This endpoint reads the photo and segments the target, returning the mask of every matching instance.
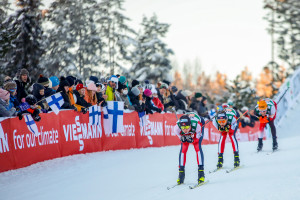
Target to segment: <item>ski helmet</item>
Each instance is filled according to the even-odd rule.
[[[184,115],[180,117],[179,122],[181,127],[187,126],[191,126],[191,120],[188,115]]]
[[[226,112],[222,112],[224,111],[220,112],[219,112],[216,117],[217,121],[220,120],[227,120],[228,118],[226,114]]]
[[[37,103],[37,100],[35,96],[31,95],[27,95],[25,99],[25,100],[29,105],[33,105]]]
[[[265,100],[262,100],[258,101],[258,109],[259,111],[263,111],[267,110],[267,104]]]

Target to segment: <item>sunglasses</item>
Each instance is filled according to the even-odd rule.
[[[218,123],[226,123],[226,120],[225,119],[221,119],[216,121],[218,121]]]
[[[191,127],[189,126],[181,126],[181,129],[189,129]]]

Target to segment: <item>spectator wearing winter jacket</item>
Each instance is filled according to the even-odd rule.
[[[16,94],[17,86],[14,80],[9,80],[5,82],[4,81],[3,89],[7,90],[10,94],[9,106],[10,108],[15,107],[17,109],[19,109],[19,104],[20,106],[19,100],[18,102]]]
[[[65,77],[61,77],[60,80],[59,88],[58,88],[57,92],[61,92],[62,98],[63,96],[64,103],[61,107],[61,109],[75,109],[75,107],[71,105],[68,94],[69,89],[70,85],[68,81],[67,81]]]
[[[141,112],[145,110],[145,103],[144,101],[140,102],[139,99],[140,91],[137,87],[133,87],[128,94],[130,102],[130,105],[134,107],[137,112]]]
[[[66,79],[70,86],[67,93],[69,100],[70,104],[74,109],[75,110],[79,112],[81,112],[83,107],[83,106],[77,104],[76,101],[77,103],[76,95],[73,94],[73,86],[74,88],[76,78],[72,76],[68,76],[67,78],[66,76]],[[83,112],[87,113],[84,111],[83,111]]]
[[[26,89],[27,86],[30,82],[29,71],[28,73],[27,69],[23,68],[24,69],[19,70],[16,75],[16,79],[15,81],[17,85],[17,98],[20,103],[21,101],[21,99],[26,97],[28,94],[27,90]]]
[[[36,98],[38,103],[36,104],[41,107],[39,108],[44,110],[41,111],[46,112],[49,108],[49,107],[45,100],[44,101],[45,97],[45,90],[44,86],[38,83],[36,83],[33,85],[33,89],[32,93],[35,97]]]
[[[82,107],[81,110],[83,113],[86,113],[88,107],[93,106],[85,100],[84,97],[86,89],[82,86],[84,85],[80,83],[78,84],[77,84],[76,88],[77,89],[73,91],[74,100],[75,98],[76,100],[76,104],[81,106]]]
[[[118,80],[117,76],[113,75],[109,78],[108,84],[106,90],[107,99],[105,100],[110,101],[115,101],[116,99],[115,94],[115,90],[118,89]]]
[[[170,90],[167,102],[168,103],[164,104],[165,110],[170,112],[174,112],[174,107],[176,111],[179,107],[179,104],[177,98],[176,100],[176,95],[178,91],[177,87],[176,86],[172,86],[171,88],[170,86]]]
[[[94,82],[89,82],[86,89],[85,94],[84,100],[85,98],[86,102],[91,104],[92,105],[96,105],[98,103],[97,94],[96,96],[97,89],[96,84],[95,86]]]
[[[156,107],[152,101],[152,94],[151,90],[147,89],[144,90],[145,102],[145,108],[146,114],[153,114],[153,112],[157,112],[161,113],[162,111],[161,109]]]
[[[54,91],[51,87],[50,89],[49,86],[50,82],[48,78],[43,76],[44,75],[40,75],[38,81],[37,79],[37,83],[38,83],[44,87],[44,94],[45,98],[46,98],[54,94],[55,94],[55,89]]]
[[[8,110],[9,105],[10,93],[8,91],[1,88],[0,89],[0,117],[7,117],[16,116],[16,109],[13,107],[9,109]]]
[[[164,110],[164,106],[158,97],[157,90],[156,88],[152,88],[151,93],[152,91],[152,97],[153,95],[152,101],[156,107],[162,110],[162,111]]]
[[[190,91],[185,90],[181,90],[177,93],[176,97],[175,97],[178,102],[179,107],[178,107],[177,111],[179,112],[177,113],[184,113],[189,111],[188,108],[188,103],[187,96],[191,95],[190,94]]]
[[[192,109],[198,113],[199,116],[200,114],[200,110],[199,110],[202,98],[202,94],[198,92],[197,92],[192,99],[192,101],[190,107]]]
[[[199,111],[199,115],[208,119],[210,119],[208,112],[207,103],[207,98],[203,96],[201,102],[200,101]]]
[[[58,88],[60,83],[58,77],[54,76],[53,76],[49,78],[51,82],[51,89],[54,89],[52,90],[57,91]]]

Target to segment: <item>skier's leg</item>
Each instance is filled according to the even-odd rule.
[[[204,157],[202,148],[201,144],[203,139],[203,135],[198,139],[200,140],[197,140],[193,143],[196,154],[198,166],[198,183],[204,182],[205,181],[204,168]]]
[[[181,143],[181,147],[179,155],[179,176],[177,182],[177,184],[182,184],[184,182],[185,176],[185,170],[186,154],[188,149],[189,143],[185,142],[186,143]]]
[[[218,154],[222,153],[223,155],[225,147],[225,142],[227,135],[227,133],[226,132],[222,132],[219,140],[218,149]]]
[[[273,150],[277,150],[278,148],[277,137],[276,132],[276,128],[274,124],[274,120],[270,120],[269,123],[270,128],[271,130],[273,142],[273,148],[272,146]]]

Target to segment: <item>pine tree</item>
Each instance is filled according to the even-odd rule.
[[[3,22],[0,29],[5,31],[4,38],[1,32],[1,43],[3,42],[3,38],[5,44],[1,50],[1,71],[5,70],[5,74],[10,76],[14,76],[18,69],[25,68],[29,71],[32,77],[36,77],[36,75],[40,73],[41,69],[39,62],[40,58],[44,51],[41,44],[42,36],[42,32],[40,20],[41,20],[41,13],[39,9],[40,4],[39,1],[31,0],[18,0],[17,4],[18,8],[15,13],[11,15]]]
[[[70,0],[56,0],[51,5],[45,16],[46,39],[45,43],[47,46],[47,52],[42,59],[43,63],[47,68],[44,74],[57,75],[73,75],[82,78],[92,74],[98,75],[103,70],[99,66],[102,59],[101,55],[102,43],[100,35],[100,23],[101,19],[100,10],[100,5],[94,0],[80,0],[76,1]]]
[[[162,41],[162,39],[168,31],[170,24],[160,23],[155,15],[150,18],[144,17],[142,23],[142,30],[138,37],[136,46],[133,52],[133,65],[130,70],[133,79],[137,79],[141,81],[148,79],[149,80],[153,80],[156,82],[163,79],[170,80],[173,78],[169,76],[169,72],[172,68],[170,63],[169,56],[174,53],[171,49],[167,48],[167,44]]]

